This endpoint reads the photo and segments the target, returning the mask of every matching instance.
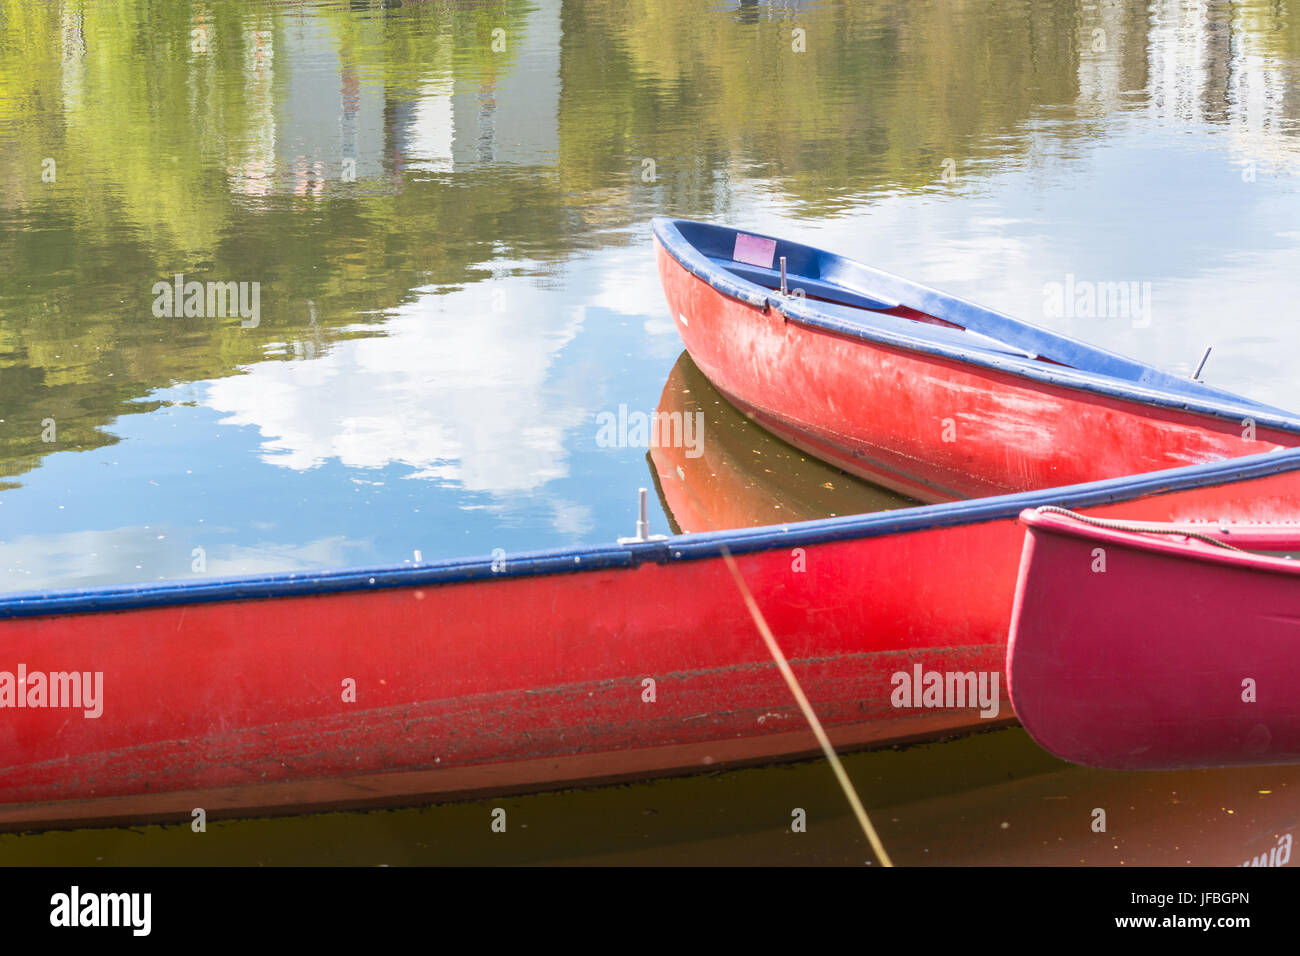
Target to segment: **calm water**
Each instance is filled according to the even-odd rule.
[[[701,0],[257,4],[12,0],[0,4],[0,592],[226,574],[408,561],[609,540],[633,530],[635,489],[653,483],[644,448],[598,445],[598,415],[656,408],[682,355],[656,277],[647,222],[656,213],[726,221],[820,245],[1177,371],[1189,372],[1209,345],[1208,381],[1284,407],[1300,408],[1300,330],[1291,311],[1300,291],[1300,2],[733,2]],[[899,504],[748,435],[721,410],[710,420],[751,451],[734,459],[801,518]],[[188,280],[258,284],[258,309],[247,316],[157,315],[155,283]],[[1123,283],[1129,308],[1056,307],[1054,293]],[[956,810],[927,817],[955,847],[967,833]],[[738,778],[778,788],[796,772],[756,771]],[[687,846],[735,836],[702,826]],[[941,767],[956,759],[944,746],[920,749]],[[579,839],[560,856],[599,855]],[[377,814],[343,818],[369,833]]]
[[[199,835],[186,826],[152,826],[0,836],[0,860],[17,865],[214,865],[585,864],[678,865],[823,864],[860,866],[874,859],[827,765],[820,761],[635,784],[394,811],[322,814],[278,819],[211,822]],[[895,865],[1184,865],[1233,866],[1283,851],[1294,861],[1294,835],[1300,827],[1300,767],[1157,773],[1100,772],[1066,765],[1044,753],[1018,728],[943,743],[850,755],[844,764],[868,804],[875,825]],[[806,812],[807,830],[797,835],[790,830],[795,808]],[[506,810],[507,831],[492,832],[493,810]],[[1097,808],[1106,811],[1106,832],[1093,830]]]

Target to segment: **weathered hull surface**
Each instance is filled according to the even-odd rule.
[[[748,420],[718,392],[686,353],[682,353],[664,385],[657,411],[671,427],[696,415],[705,439],[688,448],[685,443],[666,441],[652,445],[649,454],[654,482],[676,533],[728,530],[890,510],[916,504],[912,500],[861,481],[785,443]]]
[[[1007,666],[1015,708],[1028,732],[1046,749],[1071,762],[1114,769],[1172,769],[1300,762],[1300,565],[1283,557],[1225,550],[1199,540],[1090,526],[1063,515],[1030,513],[1021,517],[1028,527],[1017,591]],[[1300,527],[1238,529],[1217,537],[1245,550],[1300,551]]]
[[[1071,489],[631,545],[508,556],[504,566],[485,559],[426,566],[6,597],[0,601],[0,671],[102,673],[102,714],[94,719],[71,707],[0,707],[0,828],[36,828],[76,824],[188,819],[195,807],[217,816],[418,803],[453,796],[541,789],[813,754],[817,747],[762,643],[719,554],[729,549],[835,744],[849,748],[947,734],[1012,718],[1004,695],[995,718],[982,718],[977,707],[894,707],[892,674],[914,670],[979,671],[1001,675],[1023,533],[1020,510],[1051,502],[1119,517],[1181,521],[1214,516],[1273,522],[1300,513],[1300,452],[1289,452]]]
[[[954,357],[960,348],[920,350],[818,326],[791,316],[816,312],[818,304],[755,294],[747,299],[728,294],[684,266],[657,234],[656,251],[661,282],[679,334],[697,365],[724,395],[758,423],[786,441],[846,471],[923,502],[975,498],[1091,481],[1247,455],[1300,444],[1294,420],[1272,419],[1243,405],[1206,400],[1215,413],[1144,400],[1150,390],[1121,384],[1107,394],[1090,385],[1107,379],[1042,362],[1022,362],[992,353],[996,367]],[[933,327],[933,317],[908,309],[919,331]],[[1016,373],[1021,368],[1051,370],[1053,381]],[[722,271],[714,259],[693,264],[699,272]],[[861,310],[865,324],[875,315],[899,315],[898,308],[888,314]]]

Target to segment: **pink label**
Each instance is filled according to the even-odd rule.
[[[733,260],[765,268],[772,268],[776,246],[776,240],[757,237],[738,233],[736,237]]]

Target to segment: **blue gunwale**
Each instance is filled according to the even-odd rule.
[[[1001,371],[1037,381],[1157,407],[1188,411],[1237,422],[1249,417],[1259,426],[1300,433],[1300,415],[1185,378],[1028,323],[957,297],[827,251],[754,232],[687,220],[658,217],[652,220],[653,235],[678,263],[723,295],[765,310],[774,309],[790,320],[810,328]],[[895,302],[960,325],[972,332],[1071,367],[946,342],[943,333],[931,335],[926,323],[915,322],[915,334],[870,324],[872,312],[862,311],[861,321],[845,321],[811,299],[784,297],[733,272],[701,249],[707,241],[720,252],[739,233],[776,242],[775,256],[786,255],[795,284],[804,269],[817,269],[816,281],[832,285],[837,275],[849,299],[874,299],[887,306]],[[741,264],[740,271],[755,272]]]
[[[719,557],[724,548],[738,554],[878,537],[1017,517],[1022,510],[1048,504],[1079,509],[1161,493],[1234,483],[1300,469],[1300,447],[1227,460],[1069,486],[867,514],[813,520],[783,525],[682,535],[659,541],[551,549],[507,555],[504,571],[493,572],[493,557],[453,559],[416,566],[404,565],[167,582],[58,591],[16,593],[0,596],[0,619],[131,610],[189,604],[331,594],[572,573],[608,569],[631,569],[648,562],[663,564]]]

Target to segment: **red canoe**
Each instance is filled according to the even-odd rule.
[[[675,533],[712,531],[788,523],[913,506],[913,501],[857,479],[784,442],[748,420],[716,390],[686,353],[682,353],[666,381],[657,410],[661,421],[672,423],[686,420],[686,416],[700,416],[698,433],[708,437],[692,449],[670,443],[652,445],[649,451],[653,480]]]
[[[779,437],[845,470],[916,499],[931,502],[988,496],[1110,478],[1300,445],[1298,421],[1289,413],[1171,374],[815,248],[702,223],[657,218],[653,223],[660,277],[678,331],[699,368],[733,403]],[[788,295],[781,295],[781,260],[786,261]]]
[[[1169,769],[1300,762],[1300,565],[1282,554],[1300,551],[1300,526],[1233,525],[1165,525],[1159,533],[1144,533],[1123,522],[1107,527],[1059,513],[1028,511],[1020,519],[1028,525],[1006,665],[1016,711],[1026,729],[1044,748],[1065,759],[1090,766],[1121,769]]]
[[[407,567],[156,584],[0,597],[0,829],[188,819],[199,806],[211,817],[418,803],[455,796],[542,789],[806,755],[818,752],[719,555],[728,548],[836,746],[855,747],[947,734],[1011,719],[1002,671],[1023,531],[1017,520],[1022,509],[1054,504],[1117,518],[1174,521],[1225,516],[1243,521],[1279,521],[1300,514],[1300,449],[1073,487],[780,526]],[[986,708],[974,699],[977,685],[998,690]],[[930,699],[931,673],[946,685]]]

